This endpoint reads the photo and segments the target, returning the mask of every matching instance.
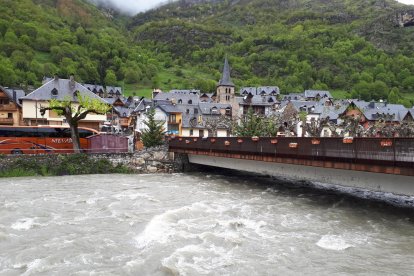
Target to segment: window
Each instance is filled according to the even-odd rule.
[[[196,108],[194,108],[194,114],[198,114],[198,109]]]
[[[170,117],[170,122],[172,123],[176,123],[176,114],[171,114]]]
[[[190,100],[189,99],[188,104],[192,104],[192,100]]]
[[[58,90],[55,88],[51,91],[51,95],[55,97],[58,95]]]
[[[194,132],[193,134],[193,129],[190,129],[190,136],[193,136]]]
[[[178,101],[178,104],[182,104],[182,100],[180,98]]]
[[[8,113],[8,119],[13,119],[13,113]]]
[[[186,114],[189,114],[190,112],[190,110],[188,109],[186,109]]]

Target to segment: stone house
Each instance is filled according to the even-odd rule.
[[[19,99],[26,95],[23,90],[5,88],[0,86],[0,125],[18,126],[23,124],[22,117],[22,107],[19,101]]]

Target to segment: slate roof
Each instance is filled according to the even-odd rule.
[[[246,105],[265,106],[271,106],[276,103],[280,103],[279,102],[275,96],[264,96],[256,95],[248,94],[249,95],[247,95],[243,97],[236,97],[236,99],[239,103],[239,105]],[[250,101],[249,98],[248,100],[249,96],[250,95]]]
[[[85,87],[89,90],[95,93],[104,92],[104,89],[102,85],[87,84],[83,84],[84,88]],[[94,92],[95,91],[97,92]]]
[[[26,96],[21,98],[23,100],[42,100],[47,101],[53,99],[61,100],[70,99],[75,102],[77,102],[74,92],[78,91],[82,96],[86,96],[93,99],[98,99],[101,101],[106,103],[103,99],[96,95],[78,82],[67,79],[53,79],[43,85]]]
[[[222,109],[231,108],[231,104],[227,104],[213,103],[200,102],[199,104],[199,108],[200,108],[202,114],[205,115],[212,114],[211,111],[215,106],[219,112],[221,108]]]
[[[164,112],[168,114],[181,113],[181,112],[177,107],[176,105],[170,104],[162,104],[155,106],[157,107],[164,111]]]
[[[118,100],[118,98],[104,98],[102,99],[108,103],[108,104],[113,105],[116,100]]]
[[[295,108],[299,111],[300,111],[304,109],[307,109],[303,111],[312,112],[312,113],[316,110],[311,110],[311,109],[316,107],[318,103],[314,101],[291,101],[291,102]]]
[[[199,99],[201,103],[202,102],[211,102],[212,100],[212,96],[215,94],[213,93],[205,93],[201,94]]]
[[[268,95],[266,96],[274,95],[272,96],[280,94],[280,90],[279,87],[275,86],[262,86],[260,87],[242,87],[239,92],[239,94],[243,96],[246,95],[250,94],[255,95]]]
[[[10,100],[14,102],[19,106],[21,107],[22,106],[19,100],[23,97],[25,96],[25,92],[23,90],[19,89],[6,88],[0,87],[1,90],[3,90]],[[16,101],[14,101],[14,93],[16,97]]]
[[[304,95],[305,98],[315,98],[319,97],[321,98],[325,97],[329,98],[333,98],[329,91],[319,90],[305,90]]]
[[[134,112],[140,112],[145,111],[147,106],[151,106],[153,105],[153,101],[152,101],[148,99],[143,98],[137,105],[133,111]]]
[[[305,100],[304,95],[303,97],[303,93],[291,93],[283,96],[283,100]]]
[[[227,57],[226,56],[223,70],[222,77],[219,82],[218,85],[219,86],[235,86],[231,79],[230,74],[230,68]]]
[[[239,94],[242,95],[247,95],[249,94],[256,95],[257,91],[257,88],[255,87],[242,87],[240,90]]]
[[[119,115],[121,117],[127,118],[131,116],[131,114],[133,111],[133,109],[125,107],[118,106],[114,106],[113,108]]]
[[[200,90],[191,89],[189,90],[172,90],[168,93],[180,94],[191,95],[200,95]]]
[[[280,90],[279,87],[275,86],[262,86],[257,88],[257,95],[275,95],[280,94]]]
[[[158,101],[160,100],[175,101],[176,104],[188,104],[191,100],[191,104],[197,105],[199,102],[199,95],[194,94],[182,93],[184,94],[169,92],[165,93],[161,93],[157,94],[154,98],[154,100]]]
[[[109,95],[110,94],[122,95],[122,88],[120,87],[110,86],[106,86],[106,91]]]
[[[384,117],[384,116],[388,116],[388,118],[395,122],[401,122],[405,117],[408,114],[409,110],[402,105],[398,104],[389,104],[386,102],[375,102],[373,101],[369,102],[358,100],[354,100],[350,101],[350,105],[353,103],[363,114],[367,119],[367,120],[374,121]],[[345,111],[346,107],[344,110]]]

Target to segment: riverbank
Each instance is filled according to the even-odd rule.
[[[65,154],[31,155],[0,155],[0,177],[46,176],[76,175],[91,174],[106,174],[121,173],[125,174],[154,173],[171,173],[178,170],[168,152],[166,147],[148,148],[135,153],[122,153],[112,154],[108,153],[102,154]]]

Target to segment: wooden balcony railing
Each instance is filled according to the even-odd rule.
[[[179,152],[224,153],[237,154],[243,156],[251,155],[269,157],[276,157],[316,161],[341,162],[357,164],[363,164],[410,168],[414,175],[414,138],[338,138],[284,137],[210,137],[196,140],[188,137],[176,137],[169,141],[169,150]]]
[[[13,125],[14,123],[14,122],[13,118],[0,118],[0,125]]]
[[[0,111],[13,111],[18,110],[18,109],[15,104],[11,103],[7,104],[0,104]]]

